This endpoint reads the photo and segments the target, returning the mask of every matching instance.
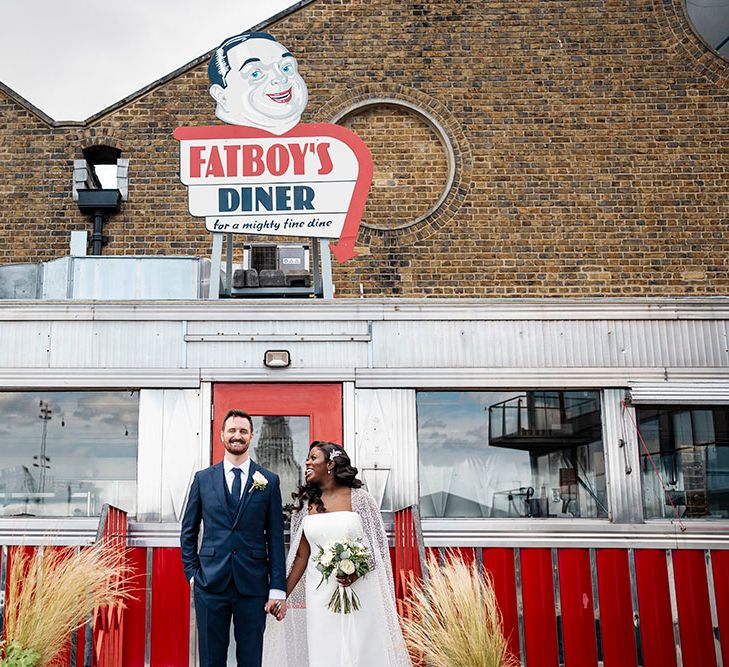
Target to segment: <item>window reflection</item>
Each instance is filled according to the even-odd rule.
[[[421,511],[427,517],[607,517],[607,507],[599,393],[592,391],[509,391],[505,392],[418,392],[417,399],[418,434],[420,461]]]
[[[640,435],[653,460],[653,465],[645,451],[641,450],[642,483],[646,518],[674,518],[674,504],[683,518],[729,518],[729,407],[641,406],[636,408]],[[661,478],[655,473],[654,463]],[[661,486],[661,479],[667,490]]]
[[[7,516],[98,516],[104,503],[110,503],[132,514],[136,513],[136,492],[138,392],[13,392],[0,394],[0,514]]]
[[[309,417],[301,416],[253,416],[254,437],[252,442],[253,458],[257,463],[280,476],[282,501],[286,505],[292,503],[292,494],[303,482],[304,463],[308,455],[309,441]]]

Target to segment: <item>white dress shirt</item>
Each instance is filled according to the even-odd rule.
[[[233,467],[238,467],[241,471],[241,495],[244,492],[250,468],[250,458],[246,459],[240,466],[234,466],[234,464],[225,457],[223,461],[225,477],[229,493],[232,493],[232,486],[235,476],[233,472]]]

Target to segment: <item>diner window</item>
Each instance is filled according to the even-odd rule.
[[[104,503],[112,504],[132,514],[136,513],[136,483],[139,397],[138,392],[0,392],[0,516],[98,516]]]
[[[641,405],[636,407],[640,437],[645,447],[641,446],[641,468],[645,518],[674,518],[677,512],[682,518],[729,518],[729,406],[645,406]]]
[[[598,391],[573,391],[518,390],[465,392],[461,391],[418,392],[417,409],[421,512],[423,517],[544,518],[564,518],[579,517],[604,518],[608,516],[602,434],[600,396]]]

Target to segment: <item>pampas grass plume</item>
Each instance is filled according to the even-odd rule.
[[[448,551],[443,566],[431,555],[428,559],[429,579],[423,582],[412,582],[408,612],[403,620],[405,639],[417,663],[419,658],[432,667],[518,667],[519,662],[509,651],[503,628],[501,616],[489,576],[480,573],[478,562],[466,563],[458,552]]]
[[[39,654],[38,667],[50,664],[64,646],[72,632],[85,624],[89,615],[98,607],[121,605],[129,595],[125,587],[126,568],[123,549],[101,546],[77,550],[72,548],[36,549],[32,557],[22,546],[10,550],[10,570],[8,578],[7,603],[5,625],[5,639],[7,643],[35,651]]]

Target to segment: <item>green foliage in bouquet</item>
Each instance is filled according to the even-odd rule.
[[[370,550],[359,540],[349,541],[333,542],[323,546],[319,545],[315,561],[317,570],[323,574],[317,588],[330,579],[333,573],[335,577],[364,577],[370,570],[369,558]],[[339,585],[333,592],[327,607],[336,614],[342,612],[347,614],[360,609],[360,602],[356,592]]]

